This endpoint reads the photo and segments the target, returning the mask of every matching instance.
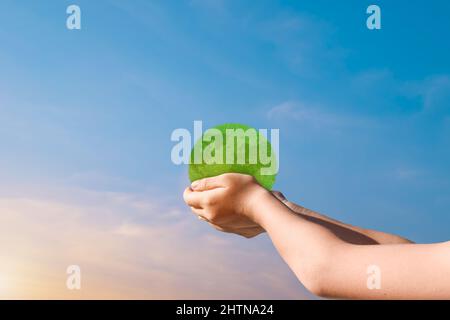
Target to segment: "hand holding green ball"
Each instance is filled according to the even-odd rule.
[[[193,181],[226,173],[239,173],[253,176],[264,188],[271,190],[276,178],[277,170],[273,170],[274,167],[278,168],[276,156],[269,141],[257,130],[251,127],[240,124],[223,124],[207,130],[203,135],[195,144],[190,156],[189,177],[191,181]]]

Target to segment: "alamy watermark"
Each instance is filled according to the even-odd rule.
[[[380,30],[381,28],[381,8],[377,5],[371,5],[367,7],[366,13],[371,15],[366,19],[366,25],[369,30]]]
[[[67,289],[72,290],[81,290],[81,268],[77,265],[71,265],[67,267],[66,272],[68,275],[66,282],[66,285]]]
[[[81,30],[81,9],[79,5],[72,4],[67,7],[66,12],[69,15],[66,20],[66,25],[67,29],[72,30]],[[367,7],[366,12],[369,16],[366,21],[366,25],[369,30],[381,30],[381,9],[379,5],[372,4]]]
[[[368,276],[366,283],[368,289],[371,290],[380,290],[381,288],[381,270],[379,266],[375,265],[369,265],[367,268],[366,272]]]
[[[177,165],[186,164],[225,164],[229,165],[238,164],[242,165],[247,164],[262,164],[260,171],[261,175],[273,175],[278,173],[279,167],[279,159],[276,159],[276,155],[279,154],[279,129],[270,129],[270,145],[268,135],[269,129],[261,129],[257,130],[253,128],[243,129],[226,129],[224,134],[221,130],[214,128],[206,130],[203,134],[203,125],[202,121],[194,121],[193,130],[193,140],[190,130],[183,128],[179,128],[172,131],[171,140],[178,143],[172,148],[171,157],[172,162]],[[191,155],[191,151],[194,144],[193,155]],[[201,138],[203,143],[197,143]]]
[[[77,5],[69,5],[66,10],[66,13],[69,15],[66,20],[66,25],[67,29],[72,30],[80,30],[81,28],[81,10],[79,6]]]

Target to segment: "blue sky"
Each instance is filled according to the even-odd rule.
[[[193,120],[203,120],[205,128],[227,122],[241,122],[260,128],[280,128],[280,173],[275,187],[299,203],[350,223],[400,234],[417,241],[441,241],[449,239],[450,207],[450,43],[447,39],[450,30],[449,1],[372,1],[382,8],[382,30],[371,31],[366,28],[366,11],[369,1],[248,1],[202,0],[180,1],[4,1],[0,15],[0,142],[2,146],[0,161],[0,189],[5,197],[43,199],[48,203],[70,200],[79,213],[85,211],[85,200],[60,191],[78,188],[99,194],[126,194],[132,198],[148,196],[147,201],[168,204],[190,218],[180,195],[187,182],[187,168],[174,166],[170,160],[170,133],[177,128],[192,128]],[[82,30],[70,31],[65,28],[67,6],[75,2],[82,8]],[[274,253],[267,239],[257,239],[254,243],[220,234],[214,236],[241,246]],[[127,209],[119,208],[101,196],[102,208],[116,212],[118,224],[131,216]],[[146,216],[132,215],[132,225],[148,227],[158,223]],[[196,231],[188,237],[210,236],[213,232],[193,221],[189,226]],[[87,220],[82,225],[97,225],[98,221]],[[271,287],[267,291],[281,294]],[[43,265],[53,262],[43,259]],[[174,252],[180,249],[173,243]]]

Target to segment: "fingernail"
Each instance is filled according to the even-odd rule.
[[[191,188],[194,189],[198,186],[198,181],[194,181],[193,183],[192,181]]]

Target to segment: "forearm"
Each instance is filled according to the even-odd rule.
[[[254,205],[253,219],[263,226],[280,254],[306,288],[317,295],[330,297],[347,298],[388,298],[392,299],[413,298],[450,298],[450,248],[449,244],[418,245],[414,244],[381,245],[358,245],[350,244],[342,240],[327,228],[307,220],[295,213],[269,194],[258,195],[258,200]],[[370,288],[367,283],[372,266],[380,270],[381,288]]]
[[[306,219],[320,224],[329,229],[344,241],[355,244],[410,244],[414,242],[400,236],[374,230],[359,227],[344,223],[312,210],[306,208],[282,198],[282,202],[292,210]]]
[[[252,206],[253,213],[252,218],[265,229],[278,252],[304,286],[316,295],[321,295],[320,275],[324,273],[326,267],[325,259],[338,247],[345,243],[340,239],[331,231],[327,228],[303,218],[291,210],[268,193],[265,193],[257,196],[257,200]]]

